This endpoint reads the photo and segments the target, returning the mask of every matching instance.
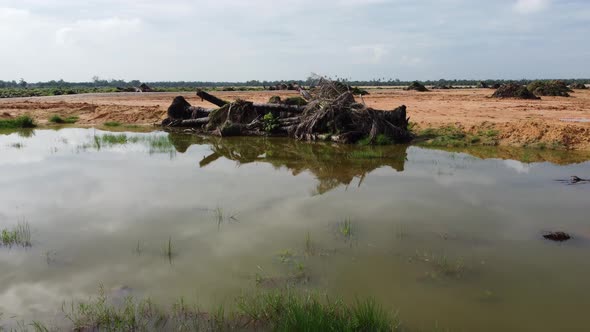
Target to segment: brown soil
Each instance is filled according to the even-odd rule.
[[[421,128],[453,125],[475,133],[483,129],[494,129],[499,131],[500,144],[514,146],[544,143],[548,145],[559,144],[571,149],[590,150],[590,90],[576,90],[570,98],[552,97],[544,97],[540,100],[495,99],[490,97],[493,91],[486,89],[473,89],[439,90],[427,92],[404,91],[399,89],[372,89],[369,95],[363,97],[368,106],[380,109],[394,109],[404,103],[408,108],[408,116]],[[202,101],[193,93],[113,93],[111,94],[93,94],[26,98],[0,99],[0,118],[13,117],[28,113],[41,124],[45,124],[51,115],[57,114],[63,117],[76,115],[80,117],[79,125],[99,125],[108,121],[148,125],[158,123],[166,117],[166,111],[175,95],[182,95],[194,106],[212,107],[207,103]],[[218,97],[228,100],[234,100],[240,98],[257,102],[267,102],[271,96],[278,95],[282,98],[298,94],[290,91],[255,91],[253,92],[215,92]]]

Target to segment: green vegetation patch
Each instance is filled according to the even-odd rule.
[[[434,128],[428,128],[419,132],[418,135],[418,141],[420,145],[442,147],[463,147],[475,145],[481,145],[494,146],[498,144],[498,138],[499,132],[496,130],[481,130],[476,134],[471,134],[467,133],[461,129],[453,126],[446,126],[448,127]]]
[[[58,115],[52,115],[54,116],[50,117],[49,122],[51,122],[57,124],[72,124],[76,123],[79,119],[79,117],[77,116],[72,116],[64,118]]]
[[[119,122],[113,121],[109,121],[111,122],[106,122],[105,121],[104,126],[111,127],[120,127],[122,124]]]
[[[253,322],[257,322],[259,326],[266,326],[272,330],[282,331],[400,331],[400,325],[396,318],[391,316],[373,300],[357,301],[352,305],[348,306],[341,301],[333,301],[328,298],[324,299],[319,296],[311,294],[304,296],[296,295],[292,293],[271,293],[257,296],[241,298],[238,302],[238,306],[242,314],[246,315]]]
[[[271,132],[275,130],[280,127],[279,119],[269,112],[270,113],[265,114],[263,118],[263,122],[264,130],[267,132]]]
[[[14,246],[29,247],[31,246],[31,233],[29,224],[25,221],[17,223],[19,224],[11,229],[7,228],[2,229],[1,234],[0,240],[2,245],[10,247]]]
[[[296,294],[291,291],[263,293],[252,295],[244,295],[236,299],[236,312],[226,312],[223,305],[209,312],[200,310],[196,305],[188,304],[184,299],[180,299],[170,307],[166,308],[157,305],[149,299],[137,300],[132,297],[127,297],[122,305],[114,306],[101,285],[99,296],[86,302],[74,303],[64,303],[61,309],[75,331],[103,330],[108,331],[149,331],[153,330],[186,331],[259,330],[268,331],[402,331],[397,318],[386,311],[372,299],[355,301],[352,305],[312,293]],[[39,322],[33,323],[44,331],[52,329]]]
[[[32,128],[36,127],[36,125],[34,121],[30,116],[26,115],[11,119],[0,119],[0,129],[9,129],[28,128]]]

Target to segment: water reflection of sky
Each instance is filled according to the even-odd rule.
[[[523,163],[511,160],[481,159],[469,155],[413,147],[383,151],[390,154],[383,160],[356,160],[349,157],[349,150],[278,140],[204,140],[172,155],[168,152],[154,153],[145,141],[122,145],[103,145],[99,151],[92,146],[93,136],[106,134],[95,129],[69,129],[57,131],[38,130],[29,139],[14,134],[0,136],[0,227],[9,227],[24,216],[32,226],[34,246],[28,251],[0,251],[0,312],[22,314],[59,308],[63,299],[92,295],[100,282],[110,287],[125,284],[159,298],[200,290],[202,298],[211,300],[237,292],[251,281],[246,276],[260,265],[269,270],[274,251],[300,246],[308,230],[326,246],[335,240],[331,230],[338,221],[349,218],[358,222],[362,248],[377,250],[369,260],[388,256],[386,263],[377,264],[357,279],[368,288],[391,262],[389,255],[396,246],[391,237],[400,226],[406,227],[413,237],[408,252],[434,247],[451,253],[456,250],[504,262],[516,280],[522,272],[509,250],[524,247],[544,251],[543,243],[534,240],[542,230],[556,227],[590,235],[587,216],[589,186],[569,186],[553,181],[575,175],[590,177],[590,162],[558,167],[550,163]],[[168,237],[172,237],[180,253],[173,266],[162,264],[161,249]],[[354,264],[334,266],[334,276],[324,269],[325,277],[337,284],[346,282],[337,277],[356,274]],[[445,232],[468,238],[470,242],[452,245],[420,234],[435,234]],[[220,207],[226,216],[236,214],[239,222],[216,225],[214,211]],[[547,257],[577,260],[578,251],[551,251]],[[528,267],[545,268],[544,262],[533,256],[527,258]],[[146,249],[141,257],[134,256],[133,251],[139,240]],[[220,157],[203,166],[202,159],[216,152]],[[55,264],[47,265],[46,252],[56,252]],[[428,293],[408,294],[429,304]],[[169,135],[160,132],[149,134],[126,133],[131,136]],[[409,286],[400,281],[399,293]],[[484,289],[490,285],[479,284],[473,287]],[[475,316],[477,307],[467,306]]]

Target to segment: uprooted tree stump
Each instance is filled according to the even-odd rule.
[[[291,137],[301,140],[329,140],[341,143],[354,143],[364,138],[370,143],[376,143],[378,137],[385,137],[393,142],[407,142],[412,138],[411,133],[408,129],[409,118],[406,117],[406,107],[402,106],[390,111],[376,110],[356,101],[352,91],[346,85],[321,78],[313,90],[300,92],[305,99],[297,98],[297,102],[286,102],[274,97],[269,103],[254,103],[249,101],[239,100],[232,102],[226,101],[200,90],[197,91],[197,96],[219,107],[212,109],[192,106],[181,96],[176,97],[168,109],[168,118],[161,123],[165,127],[190,127],[199,132],[225,136],[282,136]]]

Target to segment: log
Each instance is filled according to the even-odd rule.
[[[191,119],[195,119],[202,118],[210,116],[208,115],[214,110],[201,107],[194,106],[190,106],[187,110],[188,110],[188,114],[192,115],[191,116]]]
[[[257,113],[265,113],[263,114],[274,112],[272,113],[281,112],[285,112],[301,114],[305,110],[305,106],[290,105],[278,104],[258,103],[254,103],[253,106]]]
[[[200,89],[198,89],[196,93],[198,97],[199,97],[203,100],[205,100],[219,107],[222,107],[228,104],[229,104],[229,102],[221,99],[210,94]]]
[[[203,125],[207,124],[209,121],[209,117],[204,117],[202,118],[195,119],[177,120],[172,120],[167,122],[163,122],[163,125],[169,127],[200,127]]]

